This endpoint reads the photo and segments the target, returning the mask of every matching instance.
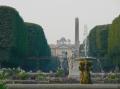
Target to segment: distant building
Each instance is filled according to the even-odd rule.
[[[63,37],[59,40],[58,39],[56,44],[52,44],[50,45],[52,56],[60,57],[60,58],[64,56],[65,53],[67,53],[67,57],[69,58],[72,57],[73,51],[75,46],[71,44],[71,41],[70,40]]]
[[[75,45],[72,45],[70,40],[63,37],[59,40],[57,40],[56,44],[52,44],[50,45],[52,56],[57,57],[59,60],[61,65],[60,65],[63,70],[65,71],[65,75],[68,75],[69,71],[69,67],[70,65],[69,64],[71,59],[72,59],[75,47]]]
[[[75,43],[73,44],[71,44],[71,40],[69,39],[67,39],[63,37],[59,40],[58,39],[56,44],[52,44],[50,45],[52,56],[56,56],[59,57],[63,56],[64,53],[67,52],[67,57],[69,58],[73,56],[74,54],[74,57],[78,57],[79,55],[79,49],[80,45],[79,36],[79,18],[75,18]]]
[[[77,18],[75,18],[75,43],[73,44],[71,44],[71,40],[69,39],[67,39],[63,37],[61,39],[57,40],[56,44],[50,44],[51,52],[52,56],[58,57],[60,61],[61,65],[61,68],[65,70],[65,71],[68,70],[69,70],[69,75],[70,73],[72,70],[72,69],[76,70],[77,69],[78,72],[78,64],[79,66],[78,62],[77,65],[75,61],[74,64],[73,63],[74,59],[78,57],[79,57],[79,49],[80,45],[79,38],[79,19]],[[73,68],[73,65],[74,65],[75,68]],[[70,69],[65,69],[68,68]]]

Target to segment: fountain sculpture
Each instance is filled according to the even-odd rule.
[[[81,57],[78,58],[79,62],[80,78],[80,83],[83,84],[91,84],[92,82],[91,81],[91,77],[90,72],[92,64],[92,61],[89,61],[93,58],[88,57],[88,46],[87,33],[87,28],[85,25],[85,33],[84,34],[86,37],[84,45],[84,57],[81,58]]]
[[[91,68],[91,62],[89,61],[85,58],[86,59],[81,59],[80,62],[79,66],[80,74],[80,83],[83,84],[91,84],[92,83],[91,80],[90,72]]]

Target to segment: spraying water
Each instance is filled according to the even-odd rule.
[[[84,46],[84,57],[89,57],[89,53],[88,55],[89,50],[90,52],[89,47],[89,41],[87,35],[88,37],[88,30],[87,25],[84,25],[84,35],[85,41],[83,42]],[[97,60],[97,62],[100,68],[100,72],[103,73],[104,73],[104,72],[101,61],[100,60],[100,59],[94,57],[90,57],[90,58]]]
[[[87,36],[88,36],[88,34],[87,25],[84,25],[84,39],[85,37],[84,46],[84,56],[87,57],[88,57],[89,44]]]

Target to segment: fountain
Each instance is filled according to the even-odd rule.
[[[80,59],[80,64],[79,68],[80,72],[80,83],[83,84],[91,84],[92,83],[91,80],[90,69],[91,71],[91,62],[84,58],[85,59]]]
[[[84,56],[82,57],[77,58],[77,60],[81,63],[79,63],[80,77],[80,83],[83,84],[91,84],[92,83],[91,80],[91,76],[90,72],[92,68],[92,63],[95,59],[96,60],[100,68],[101,74],[101,80],[103,80],[104,76],[104,71],[102,67],[102,65],[99,58],[98,60],[97,58],[88,56],[89,46],[89,41],[87,37],[88,33],[87,35],[87,27],[85,24],[84,30],[85,28],[84,33],[85,38],[84,36],[85,39],[83,45],[84,43]]]
[[[87,32],[87,26],[85,26],[85,33],[84,34],[86,38],[84,44],[84,57],[80,57],[76,59],[80,62],[79,63],[80,77],[80,83],[83,84],[91,84],[92,82],[91,81],[91,77],[90,72],[92,64],[92,61],[90,61],[94,58],[88,57],[88,45]]]

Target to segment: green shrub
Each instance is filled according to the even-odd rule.
[[[36,78],[38,80],[46,80],[47,75],[44,74],[44,72],[38,71],[37,72],[38,74]]]
[[[7,89],[6,85],[2,83],[0,83],[0,89]]]
[[[28,74],[24,71],[22,71],[17,74],[17,75],[20,79],[24,80],[28,78]]]
[[[57,73],[56,71],[56,76],[59,77],[64,77],[65,74],[63,69],[58,68]]]

